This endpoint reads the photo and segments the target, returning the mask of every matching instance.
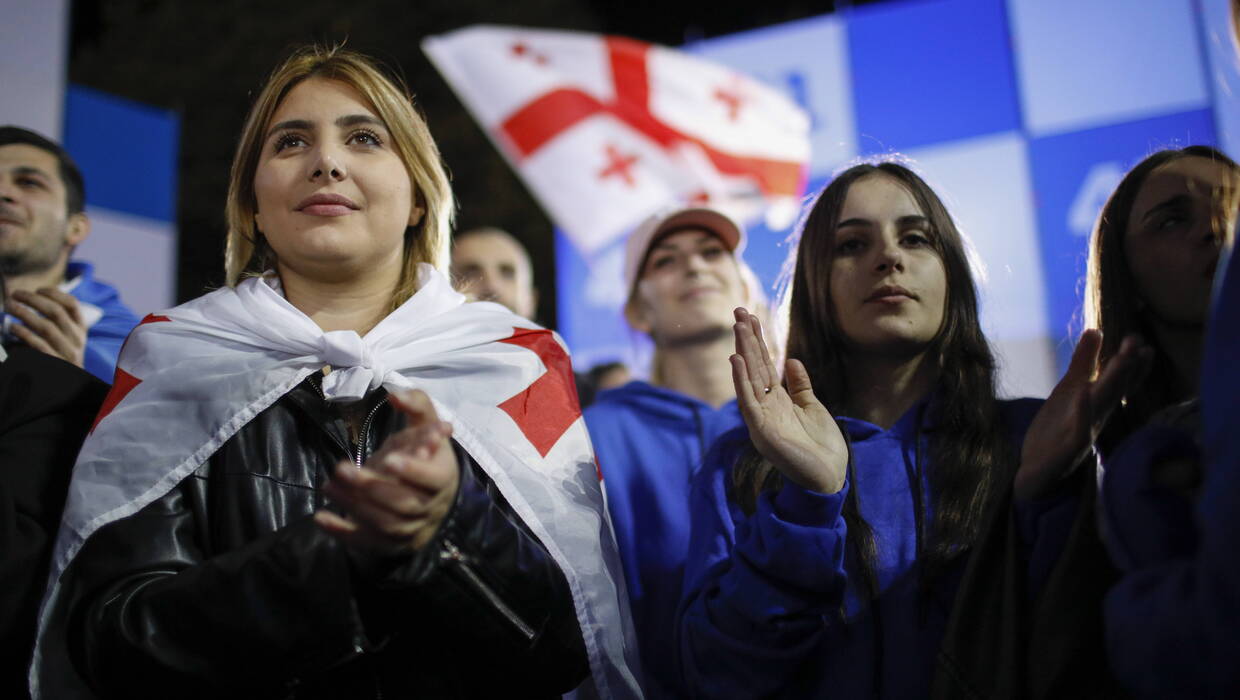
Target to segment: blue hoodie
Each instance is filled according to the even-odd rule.
[[[98,309],[98,313],[94,314],[87,308],[82,310],[89,315],[98,315],[98,319],[88,328],[84,359],[84,368],[108,384],[112,383],[121,346],[131,330],[139,323],[138,317],[122,303],[115,288],[94,278],[93,265],[83,262],[70,262],[66,270],[66,291],[84,305]]]
[[[919,593],[912,476],[923,494],[928,494],[929,420],[922,401],[887,430],[861,420],[839,419],[850,440],[856,481],[849,480],[837,494],[814,493],[787,481],[779,491],[760,494],[754,515],[746,515],[729,495],[733,465],[751,444],[744,427],[723,436],[711,450],[694,484],[691,503],[692,537],[678,624],[678,647],[683,686],[694,698],[927,698],[935,660],[966,558],[958,556],[954,568],[924,598]],[[848,551],[843,508],[848,491],[856,489],[859,511],[872,528],[877,546],[878,601],[864,602],[863,583],[850,573],[857,564]],[[1009,433],[1018,445],[1040,402],[1025,400],[1001,403]],[[932,521],[934,505],[925,497],[925,520]]]
[[[1240,366],[1234,357],[1240,342],[1240,257],[1232,255],[1219,289],[1209,326],[1203,357],[1201,387],[1202,441],[1200,454],[1203,476],[1195,509],[1195,537],[1185,543],[1182,531],[1192,525],[1180,510],[1171,508],[1182,524],[1178,529],[1168,522],[1153,523],[1152,534],[1174,528],[1178,537],[1161,539],[1162,546],[1129,547],[1126,552],[1140,555],[1120,559],[1129,569],[1107,596],[1105,609],[1108,649],[1117,676],[1140,698],[1234,698],[1240,686],[1240,556],[1236,553],[1240,535],[1240,432],[1236,428],[1240,397]],[[1143,490],[1146,498],[1114,499],[1108,507],[1143,507],[1152,512],[1166,511],[1171,505],[1156,503],[1157,490],[1144,487],[1151,463],[1160,456],[1191,455],[1195,450],[1158,425],[1133,434],[1118,448],[1108,466],[1107,481],[1125,474],[1140,481],[1136,484],[1108,483],[1103,495]]]
[[[615,528],[631,609],[639,643],[648,698],[675,697],[676,670],[673,661],[672,631],[689,539],[689,492],[691,479],[710,444],[721,434],[743,423],[734,400],[717,409],[693,397],[638,381],[599,394],[596,401],[584,414],[604,480],[608,508]]]

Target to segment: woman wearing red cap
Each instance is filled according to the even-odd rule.
[[[625,276],[629,294],[624,313],[631,327],[649,336],[655,347],[649,381],[634,381],[600,394],[585,416],[599,461],[624,570],[649,697],[674,697],[671,639],[671,623],[677,603],[689,534],[688,485],[708,445],[720,434],[740,424],[727,357],[732,353],[731,309],[751,302],[752,276],[738,256],[744,240],[740,226],[722,212],[702,207],[665,210],[650,217],[631,234],[626,245]]]

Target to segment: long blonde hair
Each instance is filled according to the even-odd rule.
[[[370,105],[390,133],[394,150],[404,164],[413,185],[414,205],[425,212],[417,224],[406,229],[404,261],[401,277],[393,296],[393,309],[416,292],[418,263],[425,262],[446,273],[450,252],[450,232],[455,210],[453,194],[437,148],[425,122],[414,107],[411,94],[401,78],[385,73],[371,58],[339,47],[307,46],[296,51],[274,70],[259,94],[245,122],[232,165],[226,206],[227,236],[225,261],[226,283],[232,287],[245,277],[259,275],[274,265],[275,254],[257,229],[255,215],[257,207],[254,180],[268,123],[287,93],[302,81],[313,77],[341,82],[355,89]]]

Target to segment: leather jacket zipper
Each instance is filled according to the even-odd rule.
[[[380,401],[372,409],[363,423],[356,445],[357,448],[355,460],[355,465],[359,470],[362,466],[368,433],[377,412],[384,402]]]
[[[454,544],[449,540],[443,539],[440,554],[440,560],[454,562],[459,570],[472,587],[498,611],[524,638],[527,643],[533,642],[536,632],[512,610],[489,585],[484,582],[471,566],[469,558]]]
[[[364,421],[358,438],[354,445],[355,449],[355,453],[351,455],[356,468],[361,468],[365,454],[365,446],[369,431],[374,418],[378,411],[382,406],[384,402],[380,401],[371,410]],[[328,400],[320,385],[316,382],[309,382],[323,401],[327,402]]]

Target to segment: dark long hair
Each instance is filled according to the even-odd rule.
[[[1150,174],[1158,168],[1184,158],[1199,157],[1222,163],[1238,174],[1240,166],[1216,148],[1201,144],[1180,149],[1161,150],[1145,158],[1128,172],[1104,205],[1091,236],[1085,290],[1084,327],[1101,329],[1104,336],[1099,360],[1102,366],[1115,356],[1124,337],[1137,332],[1149,342],[1156,338],[1141,307],[1142,295],[1128,265],[1125,244],[1130,215],[1135,201]],[[1157,410],[1190,397],[1177,395],[1174,367],[1168,354],[1154,342],[1155,355],[1150,372],[1138,388],[1126,397],[1124,405],[1112,417],[1099,441],[1104,453],[1133,429],[1142,426]]]
[[[927,352],[927,361],[937,362],[941,368],[930,420],[932,427],[929,478],[933,523],[920,522],[925,509],[919,509],[917,529],[927,535],[920,575],[923,590],[943,573],[948,564],[971,545],[980,529],[983,512],[993,493],[1009,484],[1017,460],[1000,424],[995,388],[995,359],[979,323],[977,295],[963,239],[939,197],[917,174],[895,162],[856,165],[839,174],[818,196],[802,226],[793,269],[787,349],[788,357],[800,360],[808,370],[816,397],[830,409],[846,409],[852,403],[846,379],[850,353],[836,320],[829,289],[836,227],[850,187],[864,177],[880,174],[894,179],[907,189],[930,222],[933,244],[946,269],[947,295],[943,324]],[[745,511],[752,512],[761,491],[780,487],[781,477],[774,467],[754,451],[739,459],[734,472],[733,495]],[[848,528],[849,545],[863,566],[862,581],[870,599],[879,594],[875,569],[877,554],[872,530],[859,513],[854,488],[845,500],[844,515]]]

